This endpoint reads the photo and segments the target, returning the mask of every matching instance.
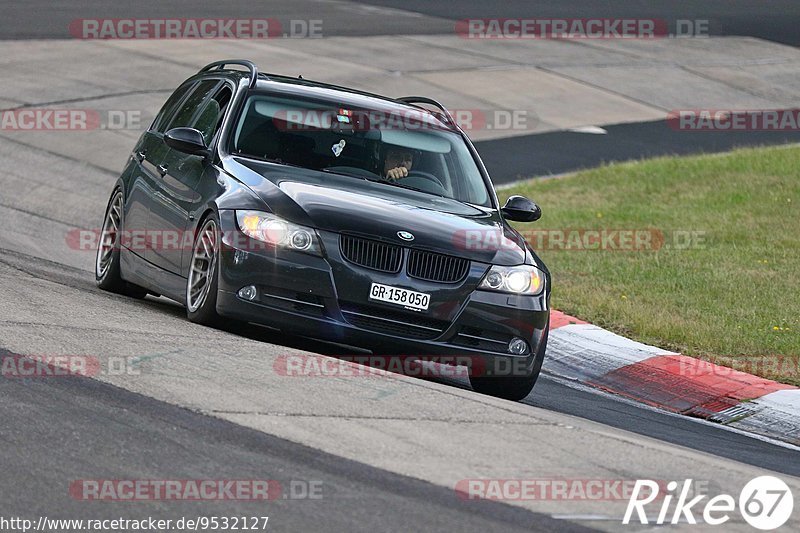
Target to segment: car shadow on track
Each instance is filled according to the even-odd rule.
[[[256,324],[231,320],[216,329],[251,340],[278,345],[285,347],[336,357],[355,355],[369,354],[369,351],[354,347],[285,333],[280,330]],[[174,301],[163,297],[155,297],[151,295],[142,300],[142,304],[155,311],[159,311],[184,320],[188,321],[185,307]]]
[[[369,363],[370,359],[366,357],[372,355],[376,358],[371,360],[386,365],[381,356],[375,356],[371,351],[349,345],[320,340],[287,333],[277,329],[257,324],[232,320],[222,324],[217,330],[251,340],[351,361],[356,357],[358,362],[384,371],[386,366],[379,366]],[[163,313],[179,319],[188,321],[185,307],[174,301],[164,297],[157,297],[150,295],[144,299],[136,302],[155,312]],[[452,377],[456,372],[446,370],[439,374],[435,371],[410,376],[421,380],[445,385],[465,390],[472,390],[467,377]],[[401,375],[401,373],[390,370],[390,372]]]

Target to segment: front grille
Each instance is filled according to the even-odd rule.
[[[464,279],[468,273],[469,265],[468,260],[451,256],[418,250],[412,250],[409,256],[407,271],[408,275],[415,278],[429,281],[447,283],[455,283]]]
[[[432,339],[440,336],[449,325],[448,321],[394,311],[383,307],[379,307],[348,304],[342,304],[342,312],[345,319],[351,324],[368,330],[416,339]]]
[[[347,235],[340,235],[340,250],[344,258],[351,262],[360,266],[384,272],[395,273],[399,272],[402,261],[403,249],[399,246],[366,239],[359,238]]]

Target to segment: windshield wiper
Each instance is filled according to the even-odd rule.
[[[331,170],[328,168],[320,169],[324,172],[362,179],[371,182],[384,184],[424,193],[440,197],[447,198],[446,196],[419,188],[399,183],[398,182],[386,179],[378,179],[372,178],[362,175]]]
[[[266,162],[288,166],[298,168],[302,168],[312,170],[307,167],[300,165],[286,162],[280,159],[271,158],[238,152],[234,155],[238,156],[256,160]]]
[[[438,193],[434,193],[420,188],[402,184],[392,180],[384,179],[376,179],[361,175],[331,170],[328,168],[318,169],[323,172],[328,173],[345,176],[388,185],[405,189],[419,192],[443,198],[454,199]],[[237,153],[236,155],[252,159],[299,168],[303,168],[309,170],[317,170],[297,164],[288,163],[282,160],[263,157],[249,154]]]
[[[348,173],[339,171],[335,171],[328,168],[321,168],[320,171],[327,173],[344,176],[367,180],[368,181],[376,181],[378,180],[371,179],[365,176],[352,173]]]
[[[393,180],[381,179],[383,180],[369,180],[376,182],[402,188],[440,197],[445,198],[450,198],[438,193],[434,193],[423,189],[403,184]]]

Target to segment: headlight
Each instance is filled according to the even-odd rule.
[[[238,227],[246,235],[254,239],[280,247],[313,254],[321,255],[321,249],[318,238],[314,229],[291,223],[269,213],[259,211],[237,210],[236,215]]]
[[[510,293],[516,294],[537,295],[543,291],[545,282],[545,274],[536,267],[526,265],[509,267],[499,266],[492,266],[479,286],[479,289]]]

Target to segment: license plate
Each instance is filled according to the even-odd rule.
[[[418,310],[427,310],[430,302],[430,295],[405,289],[376,283],[372,283],[369,298],[372,300],[377,300],[402,306],[409,309]]]

